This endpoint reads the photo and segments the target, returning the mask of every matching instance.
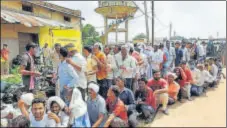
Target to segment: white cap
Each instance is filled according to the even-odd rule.
[[[97,84],[91,83],[90,83],[88,87],[89,88],[96,92],[97,94],[99,91],[99,86]]]

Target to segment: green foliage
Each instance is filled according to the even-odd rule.
[[[101,42],[100,41],[99,33],[95,30],[95,27],[90,24],[85,24],[87,25],[83,26],[82,32],[82,36],[83,44],[86,45],[92,45],[97,42]]]
[[[133,40],[142,39],[146,38],[146,35],[144,33],[140,33],[134,37]]]

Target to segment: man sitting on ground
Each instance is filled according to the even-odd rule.
[[[200,96],[202,94],[203,90],[204,78],[202,77],[204,77],[202,72],[198,69],[196,67],[194,62],[190,61],[189,63],[191,71],[192,71],[193,81],[194,79],[191,89],[191,95]]]
[[[173,104],[177,101],[177,97],[180,89],[180,85],[178,83],[174,81],[177,77],[176,74],[172,73],[168,73],[167,77],[168,75],[168,85],[169,83],[168,89],[168,93],[169,97],[168,101],[168,105],[172,105]]]
[[[103,127],[104,124],[107,117],[106,103],[103,97],[99,95],[99,86],[94,82],[90,82],[88,85],[88,94],[89,96],[87,102],[87,108],[90,120],[91,126],[94,127]]]
[[[128,121],[127,110],[124,104],[119,98],[120,90],[118,86],[111,86],[108,91],[107,95],[108,97],[106,101],[107,105],[107,109],[110,114],[107,120],[104,125],[104,127],[110,127],[108,126],[115,127],[128,127]]]
[[[142,78],[138,80],[139,88],[136,92],[135,94],[136,102],[137,103],[136,108],[137,112],[141,113],[142,111],[142,115],[146,121],[146,123],[148,123],[152,121],[154,117],[155,116],[151,116],[155,113],[157,105],[156,107],[156,99],[151,88],[147,86],[147,80],[144,78]]]
[[[209,87],[215,87],[216,86],[217,88],[217,80],[218,72],[218,68],[214,62],[214,59],[212,58],[210,58],[209,63],[211,67],[211,72],[210,70],[212,77],[213,75],[214,81],[215,79],[215,84],[212,86]]]
[[[162,110],[164,114],[168,115],[167,105],[168,103],[168,84],[166,80],[162,78],[161,77],[161,72],[159,71],[154,71],[153,74],[153,79],[150,79],[148,82],[147,86],[151,87],[151,88],[154,92],[154,94],[156,97],[158,101],[158,103],[162,104],[163,110]]]
[[[119,98],[123,101],[126,106],[128,112],[129,122],[130,127],[136,127],[138,123],[136,119],[136,113],[134,112],[135,104],[135,100],[133,92],[129,89],[125,87],[125,79],[119,76],[119,77],[116,78],[116,85],[119,87],[120,91]]]
[[[189,101],[193,100],[191,98],[191,84],[193,84],[193,79],[191,71],[187,66],[187,62],[186,61],[182,61],[181,63],[181,67],[185,73],[187,79],[186,80],[184,85],[182,89],[183,95],[183,96],[188,98]]]

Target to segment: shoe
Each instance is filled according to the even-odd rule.
[[[192,98],[188,98],[188,101],[193,101],[193,99]]]
[[[182,99],[178,101],[181,103],[185,103],[185,101],[183,101]]]
[[[169,115],[168,110],[169,109],[166,109],[162,111],[165,115]]]
[[[151,123],[152,122],[152,118],[149,118],[145,120],[145,124]]]

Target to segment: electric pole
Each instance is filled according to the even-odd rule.
[[[169,31],[169,41],[171,39],[172,29],[172,23],[170,21],[170,25],[169,28],[170,26]]]
[[[147,3],[148,2],[144,1],[144,5],[145,15],[145,20],[146,28],[146,32],[147,44],[149,41],[149,27],[148,22],[147,9]]]
[[[152,23],[152,48],[154,44],[154,1],[151,1],[151,5],[152,15],[152,21],[151,19]]]

